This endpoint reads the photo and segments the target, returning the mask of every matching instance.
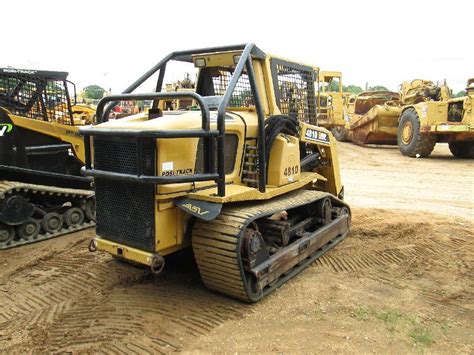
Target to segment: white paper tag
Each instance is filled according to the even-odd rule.
[[[166,162],[162,163],[162,171],[170,171],[174,170],[174,166],[173,161],[169,161],[171,162]]]

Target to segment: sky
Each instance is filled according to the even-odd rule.
[[[15,0],[2,2],[0,26],[2,34],[0,57],[0,67],[68,71],[70,79],[80,88],[95,83],[118,94],[168,53],[177,50],[252,42],[268,53],[317,66],[324,70],[343,71],[343,83],[361,86],[383,85],[396,92],[401,81],[423,78],[437,82],[445,79],[454,92],[463,90],[468,77],[474,77],[474,47],[472,39],[472,17],[474,13],[474,1],[453,2],[413,0],[385,1],[347,1],[275,0],[269,1],[247,0],[221,1],[201,0],[148,1],[144,0],[124,1],[91,1]],[[177,77],[167,77],[166,82],[181,79],[182,73]]]

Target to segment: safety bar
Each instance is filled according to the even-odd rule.
[[[218,111],[217,124],[219,132],[225,132],[225,113],[235,88],[244,70],[247,70],[249,81],[254,98],[258,119],[258,159],[260,167],[259,170],[259,192],[265,192],[266,178],[265,142],[264,113],[257,87],[251,57],[257,48],[253,43],[247,43],[244,48],[223,98],[219,106]],[[218,140],[218,152],[224,151],[225,147],[225,135],[219,135]],[[218,155],[218,166],[225,166],[225,155]],[[218,185],[218,195],[221,196],[225,195],[225,184],[223,185]],[[219,179],[225,179],[225,169],[219,171]]]
[[[224,171],[225,167],[218,165],[216,173],[215,171],[214,156],[214,140],[225,133],[224,131],[214,130],[210,130],[210,116],[209,109],[202,96],[192,92],[181,92],[167,93],[153,92],[155,93],[137,94],[127,94],[113,95],[103,98],[99,103],[97,109],[97,122],[100,123],[104,121],[104,108],[108,102],[112,102],[126,100],[141,100],[172,99],[186,97],[191,98],[197,102],[200,107],[202,120],[201,129],[181,130],[144,130],[113,128],[114,129],[90,126],[80,128],[80,133],[84,136],[85,148],[85,166],[82,171],[85,175],[100,178],[104,178],[122,181],[158,184],[166,184],[213,180],[217,182],[218,186],[225,185],[225,179],[220,179],[221,175],[225,178],[225,174],[219,174],[220,170]],[[143,151],[143,141],[147,139],[172,139],[175,138],[204,138],[204,173],[190,175],[168,176],[145,175],[143,172],[143,159],[141,159]],[[91,136],[100,137],[124,137],[135,138],[137,146],[136,152],[137,170],[137,174],[129,174],[100,170],[92,168],[91,149]],[[218,152],[218,156],[223,153],[225,152]]]
[[[107,121],[107,117],[104,117],[104,110],[105,105],[109,102],[114,102],[138,100],[170,99],[181,98],[191,98],[196,101],[197,101],[201,109],[203,124],[202,129],[208,129],[210,121],[209,114],[209,110],[202,96],[196,93],[192,92],[172,92],[170,93],[154,92],[151,93],[139,93],[135,94],[131,93],[112,95],[102,98],[99,103],[97,107],[96,114],[97,124]],[[106,109],[105,113],[107,113]]]

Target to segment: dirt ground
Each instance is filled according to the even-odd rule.
[[[317,352],[386,353],[457,353],[472,354],[474,350],[474,282],[472,270],[474,258],[474,210],[473,161],[453,159],[445,145],[438,145],[430,159],[411,159],[402,157],[394,147],[363,148],[347,143],[339,145],[341,167],[347,200],[353,210],[353,230],[348,238],[298,276],[256,305],[247,305],[207,291],[202,283],[190,253],[183,253],[168,259],[166,273],[155,278],[146,271],[114,260],[107,255],[87,252],[87,242],[93,235],[93,229],[32,245],[0,252],[0,353],[70,352],[75,353],[155,353],[175,351],[190,353],[214,352],[249,353],[312,353]]]

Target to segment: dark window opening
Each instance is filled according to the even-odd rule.
[[[229,174],[233,172],[235,164],[237,151],[238,141],[238,137],[234,134],[225,134],[225,174]],[[203,138],[199,138],[198,147],[196,158],[195,171],[196,174],[203,173],[204,152],[203,145]],[[217,145],[216,143],[213,158],[216,163],[215,166],[217,166]]]

